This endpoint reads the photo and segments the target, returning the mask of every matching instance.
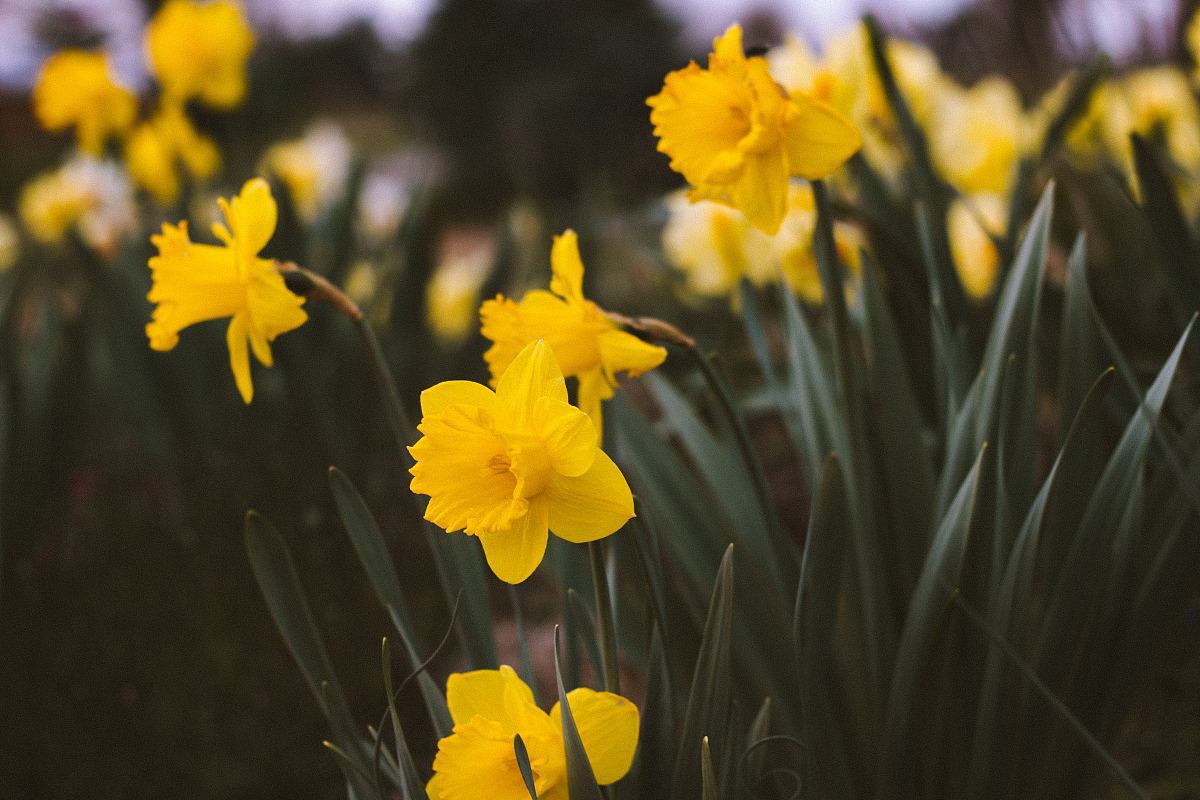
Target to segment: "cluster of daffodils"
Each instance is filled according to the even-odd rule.
[[[158,99],[154,110],[140,119],[138,95],[120,83],[107,53],[78,50],[60,51],[45,61],[33,90],[34,114],[48,132],[74,131],[78,152],[60,170],[34,179],[26,188],[20,203],[22,221],[36,239],[53,243],[78,226],[84,240],[103,249],[125,231],[119,224],[100,230],[98,219],[122,219],[128,192],[97,192],[90,178],[97,172],[120,173],[164,206],[177,200],[184,181],[203,182],[212,177],[220,166],[220,154],[214,142],[196,130],[186,112],[187,103],[194,102],[225,110],[240,104],[246,92],[245,65],[256,39],[240,7],[230,0],[203,2],[168,0],[146,27],[144,34],[147,69],[158,83]],[[61,199],[49,200],[50,185]]]
[[[876,173],[899,189],[907,158],[900,129],[875,68],[865,26],[858,25],[826,41],[819,55],[795,35],[762,57],[744,58],[736,26],[715,41],[707,70],[693,64],[668,77],[664,92],[650,101],[659,147],[693,187],[666,200],[669,216],[663,236],[664,251],[684,275],[688,292],[703,297],[728,295],[743,277],[758,285],[783,276],[808,303],[822,300],[811,256],[812,202],[788,177],[829,178],[835,189],[852,197],[854,186],[831,170],[861,147],[861,157]],[[934,166],[955,194],[946,222],[955,264],[967,295],[982,302],[993,293],[998,272],[997,238],[1005,235],[1012,192],[1021,162],[1037,153],[1049,124],[1065,102],[1072,76],[1028,107],[1010,81],[994,74],[966,87],[942,71],[934,52],[913,41],[889,40],[886,52],[899,88],[926,137]],[[1130,133],[1158,140],[1180,176],[1200,173],[1200,116],[1195,77],[1172,65],[1137,69],[1102,83],[1066,136],[1067,155],[1082,169],[1115,163],[1136,189]],[[835,233],[843,262],[853,269],[862,232],[844,223]],[[787,144],[787,119],[800,118],[813,141],[807,148]],[[1192,22],[1188,39],[1194,58],[1200,54],[1200,15]],[[1184,202],[1200,212],[1200,194],[1181,181]]]

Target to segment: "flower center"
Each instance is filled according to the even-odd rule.
[[[498,473],[507,470],[517,479],[513,494],[514,498],[528,499],[541,493],[546,487],[554,471],[549,451],[545,443],[538,437],[527,434],[509,433],[502,436],[507,446],[507,452],[493,456],[488,465],[490,469]]]

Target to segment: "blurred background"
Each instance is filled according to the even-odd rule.
[[[439,639],[447,614],[431,583],[425,548],[400,525],[407,481],[383,425],[367,372],[340,321],[325,313],[277,346],[281,369],[255,372],[260,394],[245,408],[232,392],[220,329],[189,338],[189,353],[151,354],[141,332],[149,306],[117,289],[104,307],[71,305],[86,293],[68,277],[41,296],[60,322],[27,350],[0,491],[0,798],[334,798],[344,792],[335,765],[320,747],[325,725],[269,618],[246,561],[240,528],[247,507],[264,511],[288,537],[352,703],[366,723],[383,708],[377,641],[388,630],[338,522],[325,482],[326,467],[336,463],[360,486],[395,545],[402,579],[414,587],[430,583],[428,609],[414,608],[430,642]],[[816,44],[870,10],[892,32],[929,44],[946,70],[967,84],[994,72],[1010,77],[1029,105],[1072,68],[1102,50],[1121,66],[1184,60],[1183,27],[1196,4],[1169,0],[828,0],[806,3],[717,0],[243,0],[260,41],[251,59],[249,96],[234,112],[193,111],[197,126],[221,146],[223,194],[257,172],[270,144],[312,133],[314,120],[336,120],[339,130],[322,141],[358,188],[363,219],[379,216],[380,240],[419,213],[439,235],[408,236],[390,320],[424,317],[426,280],[438,262],[502,259],[497,228],[516,240],[600,218],[597,209],[639,212],[680,183],[655,148],[645,104],[667,72],[707,53],[713,36],[741,20],[750,46],[774,46],[792,31]],[[70,139],[41,131],[28,95],[42,60],[61,47],[104,44],[128,87],[147,86],[140,30],[159,4],[134,0],[0,0],[0,210],[13,213],[25,182],[58,162]],[[391,355],[409,402],[421,387],[448,376],[482,378],[482,342],[476,334],[449,348],[423,325],[393,341]],[[269,254],[318,268],[341,282],[368,280],[335,242],[347,234],[336,213],[304,235],[302,207],[286,210]],[[1147,714],[1157,720],[1200,719],[1192,685],[1170,695],[1191,699]],[[599,286],[626,295],[622,311],[639,313],[636,271]],[[543,274],[545,258],[526,264],[514,255],[507,269]],[[143,265],[151,250],[143,236],[127,258]],[[194,208],[165,209],[163,219],[189,217]],[[647,260],[632,243],[622,255],[636,264]],[[19,317],[5,322],[16,330],[34,323]],[[84,332],[108,330],[103,344]],[[63,267],[46,255],[48,275]]]

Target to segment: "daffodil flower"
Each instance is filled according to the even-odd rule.
[[[152,119],[138,125],[125,143],[125,158],[131,176],[138,185],[148,191],[164,206],[177,200],[180,191],[179,168],[180,163],[193,179],[202,181],[210,178],[220,165],[220,153],[212,140],[196,131],[181,107],[168,104]]]
[[[631,491],[618,466],[598,447],[593,424],[583,412],[569,404],[563,375],[549,345],[540,339],[524,348],[501,377],[494,392],[481,384],[459,380],[440,383],[421,393],[422,423],[417,427],[423,437],[409,449],[415,461],[411,491],[430,496],[424,517],[449,532],[461,530],[480,539],[490,568],[501,580],[516,584],[526,579],[542,560],[550,532],[577,544],[614,534],[634,513]]]
[[[146,27],[146,49],[150,70],[161,86],[166,104],[182,104],[194,98],[212,107],[232,108],[242,101],[246,90],[245,64],[255,44],[255,36],[239,5],[227,0],[203,3],[186,0],[168,0]]]
[[[537,796],[543,800],[568,800],[565,752],[559,703],[548,714],[536,706],[530,689],[508,665],[498,669],[452,674],[447,682],[447,700],[454,726],[452,735],[440,740],[433,766],[435,774],[426,787],[430,800],[476,800],[484,794],[493,800],[528,800],[529,795],[516,764],[514,737],[520,734],[528,752]],[[579,687],[567,694],[567,701],[597,782],[603,786],[617,781],[629,771],[635,753],[639,730],[639,712],[633,703],[618,695]]]
[[[34,111],[41,125],[53,133],[75,126],[79,148],[90,155],[101,156],[108,136],[122,133],[133,124],[137,113],[137,101],[133,93],[115,83],[107,54],[75,50],[67,50],[51,56],[43,65],[33,90]]]
[[[239,195],[231,200],[219,199],[227,224],[214,223],[213,233],[224,245],[195,244],[189,239],[186,221],[178,225],[164,224],[162,233],[151,238],[159,253],[148,260],[154,282],[147,298],[157,305],[146,330],[152,349],[163,351],[174,349],[182,329],[202,321],[230,317],[227,340],[235,382],[244,401],[250,404],[253,394],[249,356],[250,350],[264,367],[273,365],[270,343],[278,335],[298,327],[308,319],[301,306],[305,300],[288,290],[273,261],[258,256],[275,231],[277,208],[267,183],[258,177],[247,182]]]
[[[527,292],[519,303],[500,295],[481,306],[482,334],[494,343],[484,355],[495,385],[518,353],[532,341],[543,339],[551,346],[564,375],[578,379],[578,405],[594,421],[598,440],[602,432],[601,402],[612,397],[618,371],[636,376],[656,367],[666,359],[666,351],[662,347],[651,345],[622,330],[593,302],[583,296],[582,285],[584,268],[579,253],[577,236],[573,230],[568,230],[555,238],[551,253],[552,278],[549,291],[539,290]]]
[[[786,214],[789,176],[817,179],[830,175],[861,147],[861,137],[855,126],[828,104],[801,90],[789,94],[772,78],[766,58],[744,56],[741,27],[734,25],[716,40],[706,70],[693,63],[666,76],[662,92],[648,99],[655,136],[660,138],[658,149],[670,157],[672,167],[692,185],[691,200],[711,199],[740,209],[757,228],[774,235]]]

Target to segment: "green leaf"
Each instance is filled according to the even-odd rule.
[[[1172,290],[1168,293],[1181,323],[1185,321],[1200,308],[1200,272],[1197,268],[1200,257],[1174,187],[1153,145],[1137,133],[1132,133],[1131,138],[1135,167],[1142,198],[1142,207],[1153,231],[1158,257]]]
[[[412,668],[416,668],[421,663],[416,644],[416,636],[390,552],[374,517],[361,496],[345,474],[335,467],[330,467],[328,477],[339,513],[356,552],[370,580],[376,594],[387,610],[399,634]],[[449,735],[452,724],[444,696],[428,673],[422,672],[417,678],[430,719],[439,738]]]
[[[702,800],[715,800],[718,796],[718,784],[713,768],[711,752],[708,736],[704,736],[701,745],[701,770],[702,790],[701,794]]]
[[[921,735],[916,728],[921,679],[933,656],[936,631],[947,619],[946,593],[955,591],[967,546],[985,448],[981,450],[944,517],[934,538],[912,597],[896,657],[896,664],[889,695],[878,790],[879,798],[898,796],[917,797],[926,796],[926,787],[922,784],[918,767],[922,760],[920,749]]]
[[[568,790],[569,800],[603,800],[602,794],[598,785],[574,721],[573,714],[569,704],[563,681],[559,655],[559,639],[557,626],[555,632],[554,652],[558,698],[561,714],[563,739],[566,756]]]
[[[1087,250],[1085,234],[1079,234],[1068,259],[1064,295],[1058,362],[1058,438],[1060,448],[1095,376],[1101,369],[1095,343],[1096,334],[1091,320],[1087,274]]]
[[[797,596],[793,623],[804,737],[806,741],[822,743],[820,756],[805,750],[806,769],[805,784],[818,787],[830,798],[856,798],[856,782],[866,777],[849,766],[851,742],[865,744],[866,730],[854,734],[854,721],[866,719],[866,712],[855,713],[852,707],[863,699],[836,690],[834,648],[839,626],[839,606],[845,580],[846,549],[851,535],[842,472],[836,456],[831,455],[821,472],[810,517]],[[842,702],[851,710],[843,714]]]
[[[646,697],[643,711],[635,764],[639,797],[655,797],[671,781],[672,760],[676,752],[675,739],[675,714],[676,704],[671,685],[667,661],[658,627],[653,625],[646,669]]]
[[[404,798],[418,798],[423,796],[424,788],[418,778],[418,773],[410,751],[395,702],[397,693],[393,690],[391,669],[392,663],[389,640],[384,636],[381,646],[382,673],[386,695],[388,699],[388,710],[393,729],[396,751],[396,763]],[[450,734],[437,732],[438,739]]]
[[[314,697],[330,723],[335,743],[346,752],[361,773],[368,775],[365,746],[356,731],[356,726],[302,589],[289,549],[281,536],[267,520],[256,512],[249,511],[245,523],[245,543],[251,566],[275,623],[301,671]]]
[[[671,798],[694,798],[701,790],[696,772],[702,739],[716,737],[719,747],[723,750],[731,698],[730,649],[733,608],[733,545],[725,550],[713,589],[707,618],[696,663],[682,727],[671,787]]]
[[[517,765],[523,781],[531,800],[538,800],[532,769],[529,758],[528,752],[524,742],[520,735],[516,734],[514,737],[514,748]]]

